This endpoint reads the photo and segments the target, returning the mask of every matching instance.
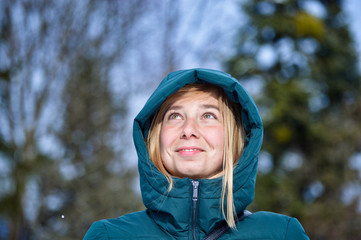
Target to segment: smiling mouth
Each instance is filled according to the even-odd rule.
[[[176,152],[181,155],[179,156],[188,157],[195,156],[203,152],[204,152],[204,150],[199,148],[191,147],[187,148],[179,148]]]
[[[193,152],[197,151],[198,152],[203,151],[200,149],[179,149],[178,152]]]

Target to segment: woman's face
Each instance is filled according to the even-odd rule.
[[[188,177],[193,179],[200,178],[209,178],[222,171],[222,167],[224,146],[224,128],[220,111],[218,99],[211,93],[200,93],[180,98],[171,105],[165,115],[162,124],[160,136],[160,147],[162,162],[169,173],[176,177]]]

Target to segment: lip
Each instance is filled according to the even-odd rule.
[[[176,150],[176,152],[183,151],[183,150],[186,151],[193,151],[191,150],[200,151],[204,151],[203,149],[197,146],[181,146],[183,147],[178,147]]]
[[[176,149],[176,152],[183,156],[193,156],[198,154],[202,152],[203,152],[205,151],[201,148],[194,146],[195,147],[191,146],[186,146],[188,147],[180,147]]]

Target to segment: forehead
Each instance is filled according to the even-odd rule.
[[[179,105],[181,106],[188,103],[201,104],[210,104],[218,106],[219,105],[219,101],[218,98],[214,92],[202,92],[198,91],[200,92],[192,92],[179,95],[173,99],[171,100],[173,100],[170,105],[170,107],[175,105]]]

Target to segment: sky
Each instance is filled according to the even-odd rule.
[[[344,6],[346,12],[347,12],[350,24],[350,27],[355,39],[356,48],[358,52],[359,60],[359,65],[361,69],[360,57],[361,55],[361,16],[360,12],[361,6],[361,1],[359,0],[346,0]]]

